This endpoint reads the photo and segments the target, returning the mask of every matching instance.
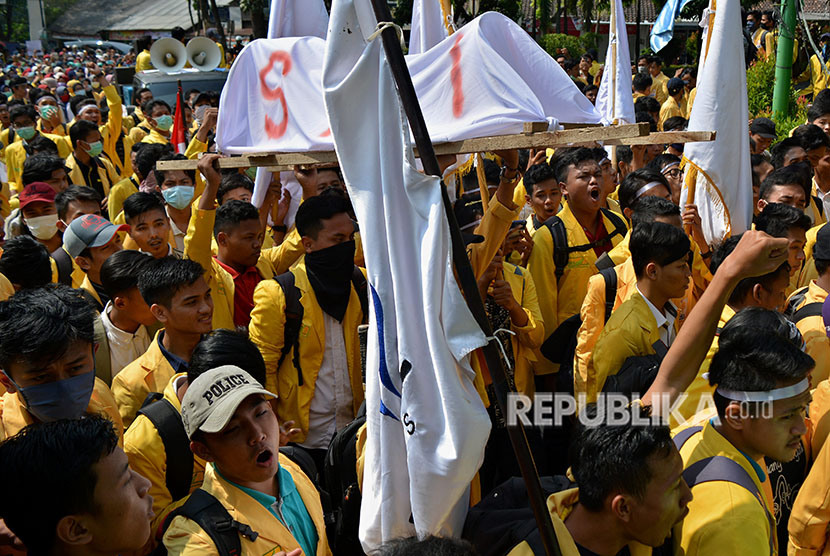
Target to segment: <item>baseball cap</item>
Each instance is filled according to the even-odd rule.
[[[56,192],[49,184],[42,182],[33,182],[25,187],[18,197],[19,201],[19,205],[21,209],[33,202],[42,202],[53,203],[55,202]]]
[[[682,90],[686,83],[681,79],[676,77],[670,79],[667,84],[667,90],[671,96],[677,93]]]
[[[750,125],[750,133],[758,135],[764,138],[773,139],[777,138],[775,123],[768,118],[762,117],[754,119]]]
[[[818,229],[816,237],[816,242],[813,249],[813,257],[814,259],[830,261],[830,226],[825,225]]]
[[[241,403],[250,395],[262,395],[269,398],[278,398],[275,394],[268,391],[249,374],[237,366],[231,365],[224,365],[205,372],[190,384],[182,400],[182,420],[189,439],[198,430],[209,433],[220,432],[228,423]]]
[[[129,226],[125,224],[117,226],[101,216],[92,214],[87,214],[73,220],[66,229],[63,236],[63,246],[71,257],[76,257],[87,248],[101,247],[108,244],[113,238],[117,232],[129,230]]]

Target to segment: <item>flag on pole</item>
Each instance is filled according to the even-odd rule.
[[[419,54],[425,52],[454,32],[451,19],[451,8],[445,0],[414,0],[408,54]]]
[[[673,28],[675,20],[679,13],[690,0],[668,0],[659,14],[650,34],[650,45],[652,50],[656,53],[663,49],[673,37]]]
[[[328,23],[328,16],[323,0],[271,0],[269,23],[267,38],[314,36],[325,39]]]
[[[182,87],[181,81],[177,80],[178,87],[175,110],[175,116],[170,141],[178,154],[185,154],[187,146],[185,134],[186,124],[184,115]]]
[[[701,217],[706,242],[717,244],[730,235],[739,234],[748,229],[752,216],[752,175],[747,127],[748,115],[747,88],[739,0],[716,0],[710,0],[709,13],[711,18],[701,58],[707,60],[699,76],[697,91],[688,126],[688,131],[716,131],[716,141],[686,144],[683,160],[685,171],[684,185],[681,197],[685,202],[696,204]],[[707,51],[717,55],[706,57]]]
[[[632,80],[629,47],[627,37],[627,29],[621,0],[613,0],[610,7],[609,43],[607,48],[605,66],[596,99],[596,108],[602,117],[605,124],[630,124],[635,123],[635,115],[632,91]]]
[[[369,0],[334,0],[323,72],[325,102],[335,147],[360,227],[372,303],[366,373],[367,433],[359,539],[367,553],[394,537],[429,534],[460,535],[469,502],[469,485],[482,461],[490,426],[488,415],[474,387],[469,354],[487,341],[466,305],[454,277],[450,251],[451,239],[442,201],[440,179],[416,172],[409,127],[379,38],[365,40],[377,27]]]

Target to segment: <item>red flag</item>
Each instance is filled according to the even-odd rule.
[[[181,82],[179,79],[174,120],[174,124],[172,129],[171,142],[178,154],[184,154],[187,148],[185,136],[186,125],[184,115],[184,111],[182,97],[182,87]]]

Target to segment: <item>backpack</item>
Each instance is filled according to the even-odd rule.
[[[72,285],[72,278],[73,264],[72,259],[68,253],[61,247],[60,247],[51,253],[51,255],[56,264],[58,275],[58,282],[71,287]]]
[[[300,361],[299,346],[299,339],[304,312],[303,306],[300,301],[301,293],[295,284],[295,275],[290,270],[274,278],[282,289],[286,301],[285,312],[284,341],[276,368],[279,369],[293,347],[293,362],[298,374],[298,386],[303,386],[304,382]],[[352,277],[352,283],[358,295],[364,320],[368,317],[368,302],[367,281],[359,267],[354,266]]]
[[[795,309],[803,302],[807,295],[809,286],[804,286],[798,289],[793,293],[788,301],[784,312],[784,316],[793,323],[796,324],[805,318],[817,316],[822,316],[822,302],[816,302],[808,303],[799,309]]]
[[[569,255],[574,252],[586,252],[611,241],[614,236],[619,235],[625,236],[627,228],[623,219],[608,208],[600,208],[601,213],[613,223],[615,230],[602,239],[582,245],[570,246],[567,239],[567,232],[563,221],[556,214],[543,223],[550,231],[553,241],[554,250],[553,255],[557,284],[563,275],[569,259]]]
[[[363,402],[354,420],[335,434],[331,441],[325,457],[324,471],[326,486],[326,490],[330,493],[333,513],[332,523],[327,532],[329,543],[334,554],[363,554],[358,535],[361,502],[362,498],[359,486],[356,467],[357,455],[357,433],[366,421],[366,406]]]

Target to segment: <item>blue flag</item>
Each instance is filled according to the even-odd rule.
[[[666,46],[673,37],[673,30],[674,22],[679,13],[690,0],[668,0],[659,15],[652,29],[650,36],[650,45],[652,50],[656,53]]]

